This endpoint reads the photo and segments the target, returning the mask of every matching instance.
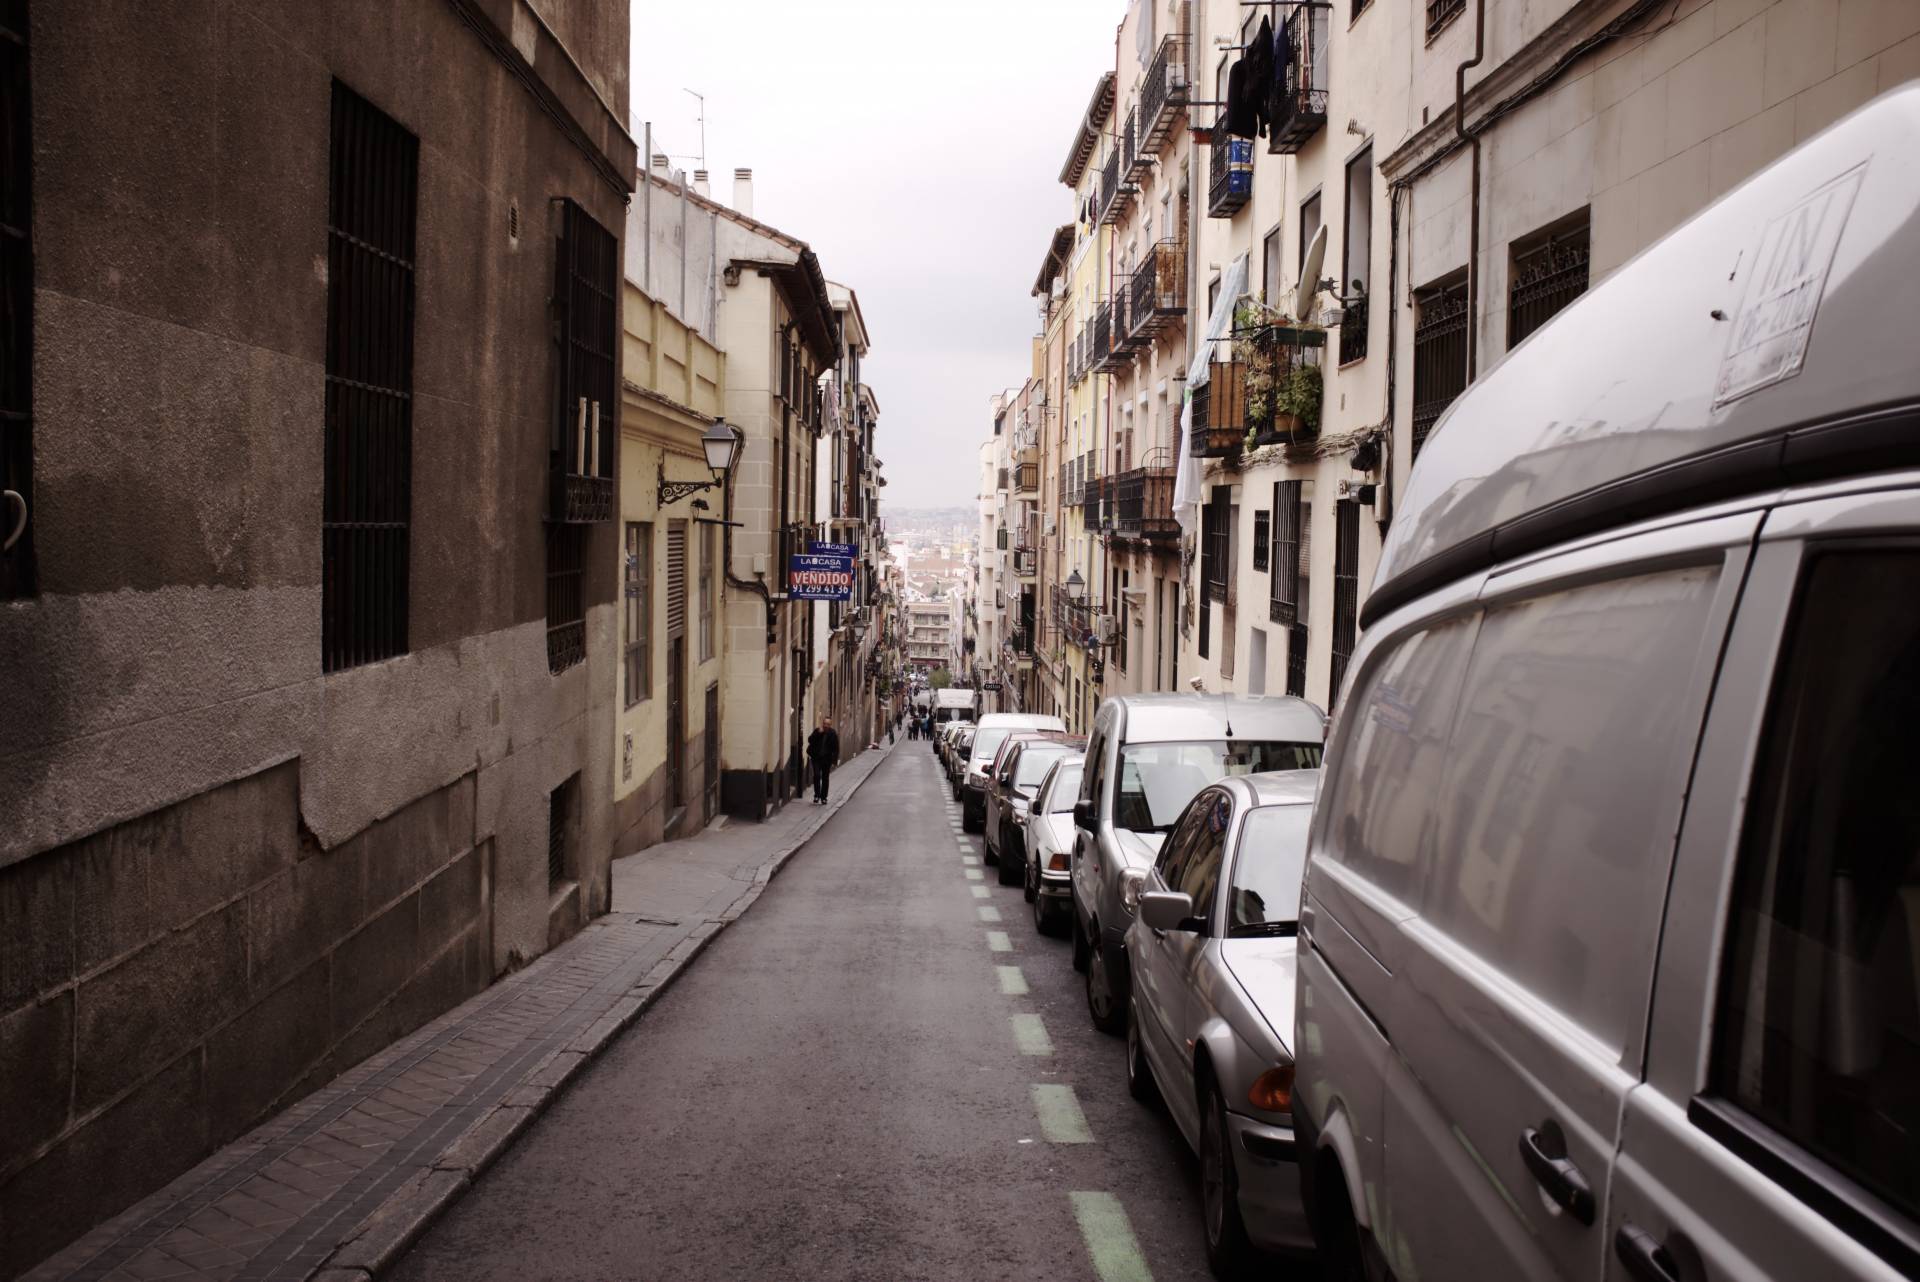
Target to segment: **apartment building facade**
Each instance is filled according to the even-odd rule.
[[[9,522],[25,521],[0,568],[0,1045],[0,1274],[20,1271],[296,1098],[565,938],[608,901],[616,636],[621,241],[637,156],[625,128],[627,13],[533,0],[153,11],[13,1],[0,13],[5,105],[5,393],[0,440]]]

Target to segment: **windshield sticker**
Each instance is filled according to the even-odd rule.
[[[1837,246],[1868,166],[1864,163],[1826,184],[1764,226],[1716,382],[1714,409],[1797,374],[1802,367],[1815,317]]]

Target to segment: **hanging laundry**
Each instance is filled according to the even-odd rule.
[[[1227,134],[1251,140],[1258,135],[1261,112],[1256,105],[1247,75],[1247,61],[1242,57],[1229,69],[1221,129]]]
[[[1272,114],[1273,86],[1276,70],[1273,58],[1273,29],[1269,19],[1263,16],[1244,53],[1241,64],[1245,69],[1245,90],[1254,119],[1256,132],[1245,135],[1250,138],[1267,131],[1276,120]]]
[[[1293,37],[1294,22],[1299,14],[1283,21],[1272,37],[1273,74],[1269,82],[1269,103],[1268,116],[1271,149],[1277,150],[1282,128],[1298,110],[1299,68]]]

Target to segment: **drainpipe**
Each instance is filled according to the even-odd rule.
[[[1477,371],[1477,334],[1479,322],[1479,297],[1480,269],[1479,256],[1481,181],[1481,143],[1477,134],[1469,136],[1464,125],[1465,74],[1484,58],[1485,0],[1476,0],[1474,55],[1456,68],[1455,134],[1462,140],[1470,142],[1471,160],[1470,240],[1468,266],[1468,288],[1469,320],[1467,355],[1467,372],[1470,383]]]

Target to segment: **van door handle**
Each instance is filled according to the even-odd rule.
[[[1527,1168],[1549,1197],[1586,1226],[1594,1222],[1595,1205],[1591,1187],[1576,1165],[1564,1155],[1564,1143],[1559,1140],[1558,1128],[1549,1123],[1550,1135],[1530,1127],[1522,1131],[1520,1151]]]
[[[1641,1282],[1680,1282],[1681,1275],[1671,1254],[1647,1232],[1630,1223],[1621,1223],[1614,1240],[1615,1254],[1631,1276]]]

